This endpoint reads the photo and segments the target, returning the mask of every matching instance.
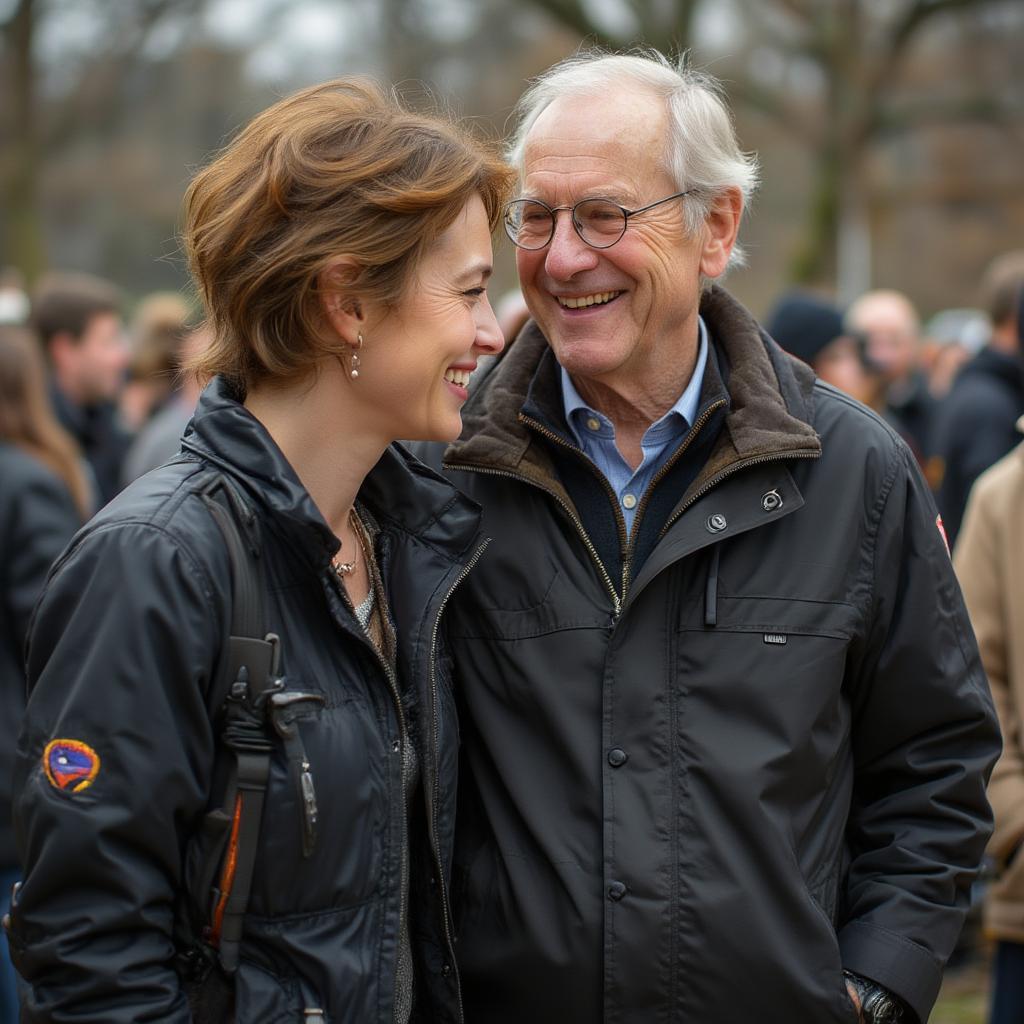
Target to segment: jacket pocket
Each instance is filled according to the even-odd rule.
[[[238,1024],[329,1024],[329,1019],[317,998],[306,992],[296,978],[278,976],[250,961],[242,959],[235,977],[236,990],[234,1021]],[[320,1016],[310,1011],[321,1010]]]

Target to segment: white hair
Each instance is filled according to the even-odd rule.
[[[758,163],[755,155],[741,151],[721,83],[711,75],[691,68],[684,52],[675,64],[655,49],[640,49],[625,55],[598,50],[587,51],[555,64],[532,82],[515,108],[516,127],[507,149],[508,160],[523,174],[527,136],[543,111],[554,101],[567,96],[593,95],[598,97],[626,82],[637,84],[665,101],[671,127],[664,156],[667,171],[680,191],[694,189],[684,205],[688,231],[695,234],[711,211],[714,201],[728,189],[739,189],[745,208],[758,184]],[[729,266],[743,265],[745,255],[737,244],[731,253]]]

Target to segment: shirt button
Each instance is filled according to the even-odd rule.
[[[632,509],[636,506],[637,502],[635,495],[628,493],[622,497],[622,505],[627,509]]]
[[[601,422],[597,418],[592,416],[586,420],[586,425],[588,429],[594,432],[598,431],[601,427]]]
[[[607,760],[610,765],[617,768],[625,764],[628,759],[628,754],[620,748],[612,748],[608,754]]]
[[[627,891],[626,885],[619,881],[614,881],[609,884],[607,892],[609,900],[616,902],[620,901],[625,895]]]

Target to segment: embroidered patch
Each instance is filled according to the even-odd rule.
[[[763,638],[764,644],[783,645],[787,643],[788,637],[786,634],[776,633],[764,633]]]
[[[48,743],[43,754],[43,766],[48,779],[55,788],[76,793],[84,790],[90,786],[99,772],[101,761],[95,750],[83,742],[71,739],[56,739]]]

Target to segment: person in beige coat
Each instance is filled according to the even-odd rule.
[[[986,929],[997,940],[990,1024],[1017,1024],[1024,1019],[1024,792],[1024,444],[1020,445],[980,476],[972,490],[953,557],[992,692],[1003,733],[1004,749],[991,778],[988,794],[995,814],[995,830],[988,848],[998,869],[998,880],[992,885],[985,908]],[[1024,432],[1024,417],[1017,424]]]

